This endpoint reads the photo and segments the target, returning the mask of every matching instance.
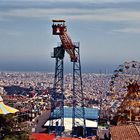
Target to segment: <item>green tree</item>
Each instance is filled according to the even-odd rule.
[[[17,120],[19,120],[12,114],[9,114],[5,115],[0,115],[0,140],[27,140],[29,139],[29,135],[27,131],[19,131],[21,130],[20,127],[21,127]],[[16,129],[18,126],[19,130],[17,131]]]

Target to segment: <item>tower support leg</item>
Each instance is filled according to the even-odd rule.
[[[86,135],[86,128],[85,113],[84,102],[83,85],[82,80],[81,67],[80,56],[79,47],[79,43],[75,45],[74,44],[74,49],[76,57],[77,57],[77,61],[75,62],[73,62],[73,96],[72,100],[73,104],[72,119],[72,136],[76,135],[79,136],[85,137]]]
[[[54,83],[53,90],[51,98],[52,102],[51,100],[51,109],[52,107],[51,112],[49,128],[49,132],[55,131],[56,135],[62,136],[61,135],[64,128],[64,96],[63,83],[64,79],[63,70],[63,59],[57,58],[56,57],[55,72]]]

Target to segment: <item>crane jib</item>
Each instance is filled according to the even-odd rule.
[[[63,47],[69,55],[72,62],[76,62],[77,60],[77,56],[76,58],[74,46],[70,38],[67,34],[67,29],[65,25],[63,20],[53,20],[53,24],[52,26],[53,30],[53,35],[59,35],[61,42]],[[54,23],[55,21],[57,24]]]

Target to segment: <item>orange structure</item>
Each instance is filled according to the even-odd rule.
[[[59,140],[89,140],[86,138],[75,138],[67,137],[63,137],[57,138],[59,137],[56,138],[54,134],[38,133],[32,133],[31,137],[30,135],[30,140],[56,140],[54,139]],[[96,140],[96,138],[94,137],[91,139]]]
[[[127,94],[123,100],[123,101],[119,107],[118,108],[117,115],[119,115],[118,121],[118,123],[125,123],[127,121],[131,121],[129,122],[135,121],[139,121],[140,117],[140,86],[136,83],[131,83],[133,84],[129,84],[127,88],[128,88],[128,90]],[[120,117],[119,113],[120,114],[122,115]]]
[[[52,24],[53,31],[53,35],[59,35],[61,41],[64,48],[69,55],[71,59],[72,62],[76,62],[77,60],[77,56],[75,54],[74,47],[72,42],[70,38],[67,33],[67,29],[65,24],[65,20],[53,20],[53,26]]]
[[[32,133],[31,137],[30,135],[30,140],[54,140],[55,136],[54,134],[38,133]]]

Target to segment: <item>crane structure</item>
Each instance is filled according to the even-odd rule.
[[[67,33],[67,28],[64,20],[53,20],[52,31],[53,29],[53,35],[57,35],[59,36],[61,41],[60,45],[55,48],[54,49],[53,55],[52,57],[56,59],[55,70],[54,84],[53,88],[52,97],[51,107],[52,105],[51,120],[49,125],[50,127],[49,132],[51,132],[54,128],[56,135],[61,135],[64,129],[64,81],[64,75],[63,71],[64,59],[65,51],[69,54],[70,59],[73,64],[73,86],[72,90],[73,94],[72,101],[72,136],[76,135],[80,132],[82,131],[82,136],[85,137],[86,135],[86,127],[85,116],[84,99],[82,83],[82,77],[81,70],[80,55],[79,48],[80,44],[77,42],[78,43],[73,43]],[[55,129],[54,127],[55,124]]]

